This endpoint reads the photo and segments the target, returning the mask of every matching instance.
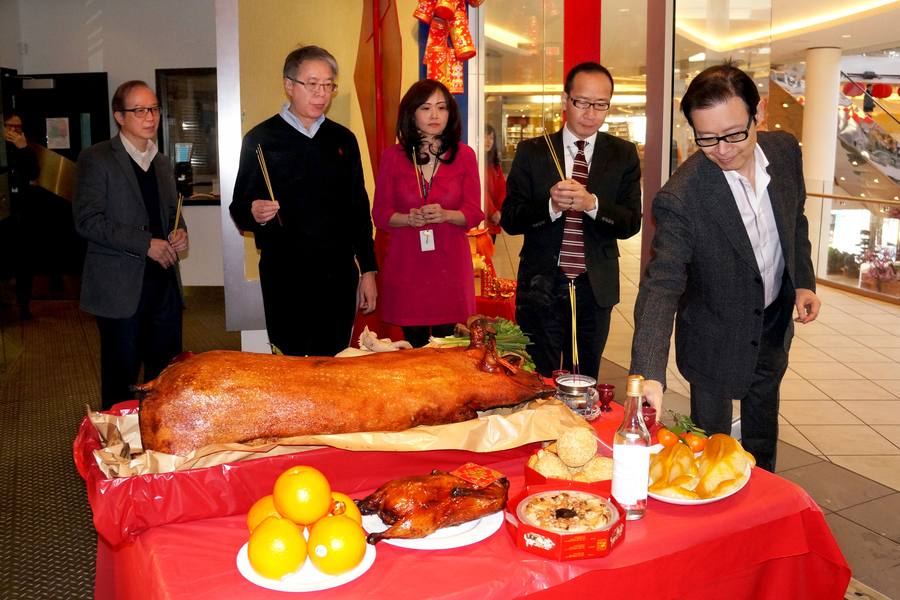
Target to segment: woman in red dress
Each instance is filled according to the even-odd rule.
[[[454,325],[475,313],[474,271],[467,233],[485,218],[480,206],[480,182],[475,152],[461,141],[462,121],[459,107],[445,86],[439,82],[425,79],[414,84],[400,101],[397,130],[400,143],[384,152],[377,177],[372,214],[375,225],[391,234],[385,260],[382,296],[382,320],[401,326],[406,340],[416,347],[427,345],[429,336],[441,337],[452,334]]]
[[[502,231],[500,224],[502,204],[506,194],[506,183],[501,169],[496,137],[494,128],[489,124],[485,124],[485,209],[488,228],[492,241],[496,241],[496,235]]]

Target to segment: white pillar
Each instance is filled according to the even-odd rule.
[[[838,105],[840,80],[840,48],[811,48],[807,50],[805,77],[805,101],[803,113],[803,129],[802,140],[804,176],[808,192],[832,194],[833,187],[837,140]],[[812,248],[812,257],[817,273],[824,273],[827,259],[827,248],[830,225],[831,200],[808,197],[806,204],[806,213],[809,223],[809,235]]]

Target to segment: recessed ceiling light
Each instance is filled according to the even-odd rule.
[[[786,107],[787,109],[788,105],[787,103],[783,103],[782,105],[785,109]]]
[[[776,129],[777,128],[780,128],[781,127],[780,124],[775,124]]]
[[[628,12],[631,10],[628,8],[622,8],[618,10],[621,12]]]
[[[847,34],[840,36],[843,38],[848,38],[852,37],[851,35]]]
[[[878,178],[874,179],[874,183],[880,183],[878,179],[876,179]]]
[[[845,177],[841,176],[843,177],[840,177],[840,179],[841,181],[845,181],[846,180]]]
[[[865,197],[865,194],[863,193],[860,194],[861,197]]]

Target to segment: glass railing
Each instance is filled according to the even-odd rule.
[[[809,197],[822,198],[831,205],[827,256],[823,270],[821,261],[817,278],[819,282],[853,290],[862,290],[867,295],[876,294],[888,299],[900,299],[900,222],[900,201],[864,199],[840,195],[808,193]]]

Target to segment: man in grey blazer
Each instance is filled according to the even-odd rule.
[[[523,331],[529,334],[534,345],[528,347],[539,373],[549,378],[557,368],[573,369],[571,336],[572,326],[569,283],[574,280],[580,373],[597,378],[602,353],[607,339],[612,308],[619,300],[618,239],[627,239],[639,231],[641,223],[640,163],[635,144],[599,131],[607,116],[613,91],[613,81],[607,69],[590,61],[573,67],[567,75],[561,99],[567,119],[563,129],[549,137],[566,179],[561,178],[546,140],[540,136],[519,143],[509,176],[501,219],[502,228],[508,235],[525,234],[520,256],[516,298],[516,318]],[[569,240],[576,242],[580,256],[574,256]]]
[[[183,219],[176,223],[177,199],[173,166],[170,160],[158,151],[154,142],[160,118],[160,106],[154,94],[143,81],[129,81],[119,86],[112,100],[113,113],[120,130],[119,135],[84,150],[78,158],[73,207],[76,231],[88,241],[82,280],[81,308],[97,317],[101,343],[101,381],[103,410],[109,410],[115,403],[134,398],[128,386],[136,384],[141,365],[144,364],[144,381],[153,380],[182,349],[182,299],[176,252],[187,250],[187,234]]]
[[[742,443],[762,468],[774,472],[778,434],[779,386],[788,364],[788,353],[793,334],[792,311],[796,306],[799,324],[814,321],[819,311],[804,205],[806,197],[799,144],[793,136],[782,131],[756,133],[762,105],[754,80],[730,63],[706,69],[693,80],[682,100],[682,109],[701,149],[680,166],[655,197],[652,211],[658,227],[652,243],[653,254],[642,277],[636,303],[631,372],[645,376],[645,395],[660,415],[674,318],[677,366],[691,385],[691,418],[709,433],[731,433],[733,398],[741,401]]]

